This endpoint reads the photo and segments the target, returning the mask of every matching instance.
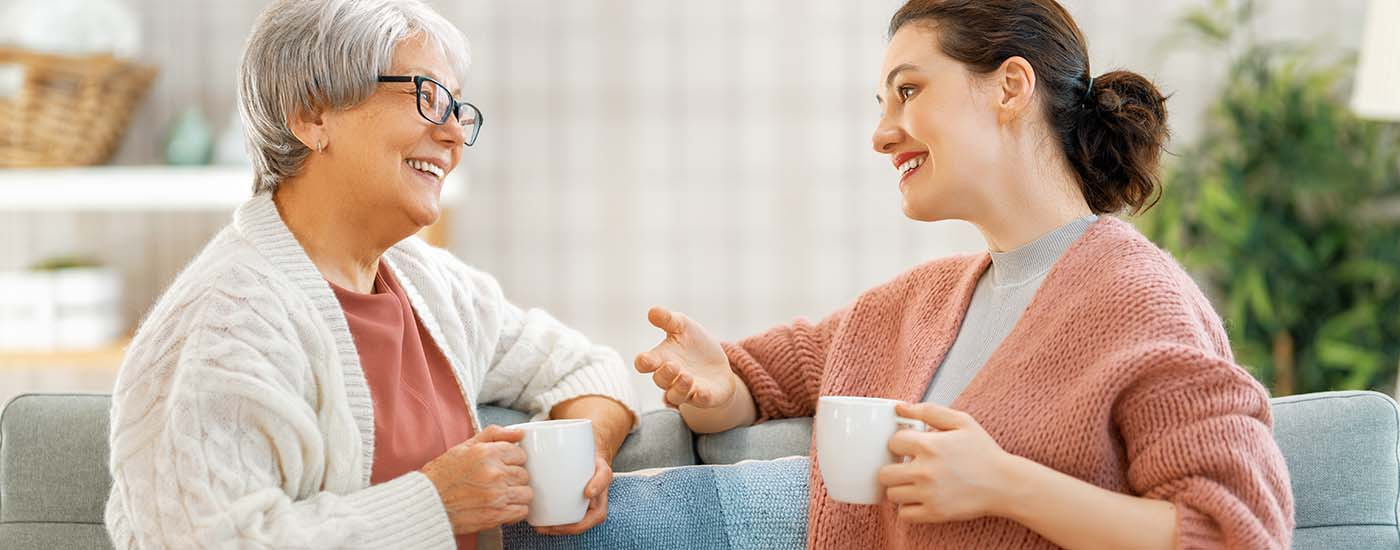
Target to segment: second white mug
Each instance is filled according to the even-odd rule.
[[[901,426],[919,430],[925,430],[924,422],[897,416],[895,410],[896,400],[876,398],[841,396],[824,396],[819,398],[814,424],[814,431],[819,469],[828,494],[836,501],[854,504],[878,504],[884,495],[877,481],[878,470],[885,465],[894,463],[895,457],[887,448],[888,440]]]
[[[511,426],[525,433],[520,445],[527,455],[525,467],[530,477],[529,484],[534,494],[527,518],[528,523],[533,526],[551,526],[572,524],[582,520],[588,510],[588,500],[584,495],[584,489],[595,472],[595,442],[591,421],[586,419],[570,419],[533,422]]]

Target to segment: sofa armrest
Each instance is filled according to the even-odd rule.
[[[768,460],[790,456],[809,456],[812,439],[812,419],[808,417],[775,420],[714,434],[697,436],[696,449],[701,462],[707,464],[732,464],[745,460]]]

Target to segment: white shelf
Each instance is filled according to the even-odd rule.
[[[245,166],[172,167],[168,166],[104,166],[99,167],[37,169],[0,169],[0,212],[71,211],[230,211],[251,196],[252,172]],[[450,205],[466,184],[458,169],[448,179],[443,192],[443,201]]]
[[[251,196],[252,176],[248,167],[210,167],[115,166],[105,167],[38,169],[0,169],[0,211],[102,211],[231,210]]]

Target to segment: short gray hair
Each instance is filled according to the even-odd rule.
[[[238,106],[254,171],[253,193],[274,192],[280,183],[297,174],[311,150],[290,131],[289,118],[301,110],[325,111],[350,108],[369,98],[377,87],[377,77],[390,69],[396,46],[405,39],[421,34],[444,53],[459,82],[464,84],[469,60],[467,41],[460,31],[421,0],[277,0],[261,13],[245,47],[239,73]]]

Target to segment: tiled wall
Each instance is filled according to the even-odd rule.
[[[486,114],[481,141],[464,156],[472,184],[454,215],[453,248],[464,259],[495,274],[518,303],[544,307],[630,357],[658,338],[643,319],[649,304],[664,304],[685,310],[723,338],[740,337],[796,315],[819,316],[913,264],[945,254],[982,248],[977,231],[962,223],[916,224],[901,216],[893,169],[868,146],[877,111],[873,99],[888,17],[900,3],[893,0],[439,0],[434,4],[465,30],[474,47],[474,66],[467,94]],[[220,129],[233,106],[233,72],[240,47],[262,1],[126,0],[141,9],[148,33],[147,58],[162,67],[162,76],[118,157],[123,164],[156,161],[163,129],[185,106],[200,105]],[[20,216],[0,221],[0,262],[16,265],[48,252],[77,247],[120,257],[130,278],[133,318],[220,221],[220,216],[112,216],[95,218]],[[1180,11],[1206,0],[1073,0],[1065,2],[1088,35],[1096,73],[1122,66],[1147,73],[1174,94],[1171,105],[1178,137],[1194,136],[1221,71],[1218,55],[1165,50],[1163,41]],[[1363,16],[1364,1],[1273,0],[1266,3],[1266,35],[1310,38],[1354,48]]]

